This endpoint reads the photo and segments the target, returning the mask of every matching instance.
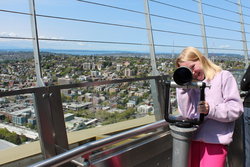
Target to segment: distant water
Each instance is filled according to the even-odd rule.
[[[119,55],[117,54],[124,55],[132,55],[143,56],[148,55],[150,54],[145,52],[127,51],[123,51],[107,50],[109,51],[103,50],[61,50],[45,49],[41,49],[41,52],[47,52],[61,54],[81,55],[115,55],[113,54]],[[226,58],[230,57],[235,58],[244,58],[243,56],[238,54],[224,53],[213,53],[213,57],[214,56],[222,58]],[[172,55],[172,54],[167,52],[163,52],[161,53],[156,53],[157,56],[162,55],[168,56],[168,57]],[[178,52],[177,56],[179,54]],[[210,54],[209,56],[211,56]]]
[[[45,49],[41,49],[41,52],[47,52],[60,54],[64,54],[79,55],[95,55],[110,54],[114,54],[121,53],[123,54],[128,53],[132,53],[134,52],[122,51],[112,51],[96,50],[55,50]]]
[[[94,55],[111,54],[122,54],[137,53],[141,53],[139,52],[128,51],[124,51],[106,50],[65,50],[49,49],[42,49],[39,51],[44,52],[55,53],[59,54],[63,54],[80,55]],[[33,50],[31,49],[0,49],[0,52],[33,52]]]
[[[149,55],[149,53],[144,52],[128,51],[110,50],[68,50],[50,49],[41,49],[41,52],[46,52],[60,54],[79,55],[116,55],[114,54],[118,55],[118,54],[123,55],[127,55],[134,56],[132,55],[142,56]],[[237,58],[244,58],[244,56],[239,54],[225,53],[214,53],[211,55],[208,56],[213,56],[224,59],[225,58],[227,59],[228,57]],[[0,49],[0,52],[33,52],[33,49]],[[171,56],[172,54],[167,52],[165,53],[156,53],[156,55],[164,55]]]

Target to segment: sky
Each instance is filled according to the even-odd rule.
[[[144,0],[52,0],[36,0],[35,3],[37,17],[38,37],[44,39],[72,40],[67,42],[51,40],[40,40],[39,45],[41,49],[55,49],[70,50],[74,49],[81,50],[115,50],[145,52],[149,52],[148,39],[148,35],[146,29],[146,21],[144,13]],[[149,3],[154,40],[156,53],[169,52],[178,52],[186,46],[194,46],[202,49],[203,43],[201,35],[200,18],[198,14],[198,3],[194,0],[174,0],[170,1],[158,0],[150,0]],[[202,0],[205,25],[210,25],[206,27],[207,41],[209,52],[226,52],[243,54],[242,36],[240,32],[241,28],[239,21],[238,8],[233,0]],[[0,30],[0,37],[23,37],[32,38],[30,16],[7,12],[5,11],[14,11],[18,12],[29,13],[29,0],[0,0],[0,19],[1,23]],[[0,49],[6,49],[19,48],[21,49],[32,48],[32,40],[16,40],[4,38],[0,38]],[[244,17],[246,36],[248,41],[250,37],[249,34],[250,17],[249,16],[250,4],[248,0],[241,0]],[[47,16],[57,17],[62,19],[51,18]],[[122,9],[129,9],[129,11]],[[214,27],[221,27],[220,29]]]

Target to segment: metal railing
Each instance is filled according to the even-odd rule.
[[[156,91],[159,95],[156,100],[161,103],[159,110],[155,109],[155,112],[158,113],[157,120],[163,119],[163,108],[162,110],[164,99],[162,83],[169,76],[150,76],[152,77],[140,78],[120,79],[116,80],[104,81],[88,82],[72,84],[60,85],[40,87],[34,88],[30,88],[19,90],[12,91],[0,92],[0,97],[10,96],[31,93],[33,94],[35,101],[36,114],[38,125],[38,129],[40,141],[41,149],[44,157],[49,158],[61,153],[63,149],[64,150],[68,150],[68,142],[65,124],[64,115],[61,98],[61,90],[64,89],[76,88],[94,86],[104,85],[111,84],[128,82],[145,81],[151,81],[155,82],[157,89]]]
[[[157,60],[157,53],[170,52],[174,55],[176,51],[190,45],[190,43],[182,41],[198,41],[193,46],[204,50],[204,53],[208,55],[217,52],[229,52],[244,55],[246,67],[248,64],[248,50],[247,45],[249,42],[248,38],[250,33],[247,28],[250,25],[247,13],[250,8],[245,5],[240,0],[236,3],[228,0],[224,1],[225,5],[230,5],[231,10],[208,2],[203,2],[200,0],[185,1],[184,3],[192,4],[192,9],[176,2],[178,1],[169,2],[153,0],[143,0],[140,6],[144,5],[144,10],[126,8],[121,6],[113,5],[103,2],[99,3],[85,0],[72,1],[78,5],[84,5],[88,4],[94,8],[99,7],[109,10],[115,10],[142,17],[141,20],[146,18],[146,24],[123,24],[119,22],[112,22],[89,18],[68,16],[58,14],[48,14],[41,12],[36,12],[40,10],[39,1],[29,0],[29,6],[30,12],[7,9],[0,9],[0,13],[31,18],[31,35],[19,35],[15,36],[9,35],[0,35],[0,39],[29,41],[33,42],[33,46],[34,54],[36,79],[38,87],[5,92],[0,92],[0,97],[30,93],[34,95],[35,104],[42,151],[45,158],[49,158],[61,153],[63,149],[68,149],[68,144],[64,121],[60,90],[73,88],[125,82],[130,82],[142,80],[151,80],[151,90],[153,97],[157,120],[161,120],[162,114],[163,95],[161,93],[161,76],[135,79],[125,79],[109,81],[90,82],[75,84],[51,86],[44,86],[43,79],[45,75],[41,64],[41,43],[48,42],[62,43],[63,42],[76,44],[79,43],[85,43],[115,46],[121,45],[135,47],[144,47],[150,50],[151,66],[153,70],[153,75],[158,75]],[[143,37],[137,37],[137,41],[132,36],[130,41],[124,41],[111,38],[112,34],[106,39],[94,39],[84,38],[79,35],[79,38],[68,38],[61,34],[62,38],[44,37],[42,25],[43,25],[43,20],[52,21],[58,21],[83,24],[93,24],[97,26],[114,27],[119,31],[123,29],[145,33]],[[210,13],[211,10],[217,10],[224,14],[228,12],[236,16],[231,18]],[[235,28],[227,27],[223,25],[217,25],[218,22],[228,22],[239,25],[239,29]],[[158,8],[164,8],[163,12],[173,10],[177,13],[184,13],[181,17],[168,13],[158,13]],[[199,16],[200,20],[191,20],[187,17],[182,17],[186,14],[190,14]],[[167,25],[176,24],[183,29],[176,29],[165,26],[167,21]],[[162,20],[162,26],[154,24],[158,19]],[[166,41],[162,42],[158,37],[166,35]],[[233,38],[227,33],[237,33],[237,38]],[[218,35],[211,33],[211,29],[217,30],[214,32],[223,32]],[[221,46],[219,45],[230,43],[233,47]],[[207,22],[212,19],[216,20],[216,25],[212,22]],[[145,43],[144,36],[148,36],[148,42]],[[184,28],[189,25],[191,29]],[[131,36],[128,32],[127,36]],[[185,38],[189,40],[181,40]],[[36,24],[39,23],[40,27]]]
[[[167,127],[168,123],[164,120],[163,120],[150,124],[134,129],[121,133],[112,136],[99,140],[87,143],[87,144],[80,146],[71,150],[43,161],[37,163],[29,166],[32,167],[44,167],[55,166],[59,166],[68,162],[70,162],[75,159],[78,158],[83,155],[97,150],[106,146],[110,145],[126,140],[131,137],[138,136],[138,135],[157,130],[158,128],[162,128]]]

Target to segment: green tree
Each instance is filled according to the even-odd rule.
[[[5,128],[1,128],[0,131],[0,139],[3,139],[10,142],[18,145],[23,143],[23,142],[27,141],[27,137],[26,137],[23,135],[20,136],[14,132],[11,132],[9,131]]]
[[[21,141],[19,137],[16,133],[12,132],[14,133],[9,133],[5,136],[5,140],[9,141],[10,142],[18,145],[21,144]]]
[[[25,135],[20,135],[21,144],[22,143],[23,143],[29,140],[27,138]]]

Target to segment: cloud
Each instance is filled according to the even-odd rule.
[[[62,37],[54,37],[42,36],[43,35],[39,36],[39,38],[46,39],[56,39],[54,40],[59,39],[66,39]]]
[[[12,32],[0,32],[0,37],[17,37],[17,34]],[[0,38],[0,42],[4,42],[14,40],[12,39],[4,38]]]
[[[18,35],[13,32],[8,33],[6,32],[2,32],[1,31],[0,36],[7,37],[18,37],[16,36]]]
[[[230,48],[230,45],[221,45],[218,47],[223,49],[226,48]]]
[[[82,42],[78,42],[80,43],[76,43],[81,46],[85,46],[89,44],[87,44]]]

